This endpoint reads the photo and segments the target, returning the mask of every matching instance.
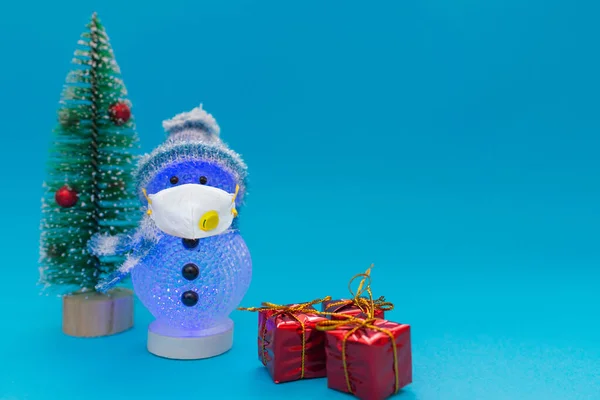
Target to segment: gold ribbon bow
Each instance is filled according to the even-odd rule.
[[[343,307],[349,305],[353,305],[359,308],[364,314],[369,315],[369,309],[372,308],[373,314],[375,310],[389,311],[393,310],[394,306],[392,303],[386,301],[384,296],[380,296],[379,298],[370,301],[366,298],[361,296],[365,293],[370,291],[371,278],[370,275],[371,270],[374,266],[372,263],[370,267],[365,273],[355,275],[348,283],[348,289],[352,296],[352,299],[336,301],[328,304],[327,309],[331,309],[338,310]],[[359,278],[363,277],[355,294],[352,288],[352,284],[354,280]]]
[[[399,387],[398,356],[396,342],[393,333],[387,329],[375,325],[376,318],[374,318],[375,304],[370,287],[370,268],[363,274],[359,274],[352,278],[349,284],[349,288],[352,294],[351,285],[354,279],[362,276],[363,278],[360,283],[357,293],[362,293],[363,287],[365,287],[364,291],[368,294],[369,298],[361,298],[365,302],[360,304],[367,307],[360,309],[367,315],[366,319],[357,318],[342,314],[334,314],[345,318],[340,320],[327,320],[321,321],[316,324],[316,329],[322,331],[329,331],[339,329],[350,328],[344,336],[342,340],[342,360],[347,387],[349,393],[353,394],[348,369],[346,351],[346,343],[348,338],[353,334],[360,329],[365,328],[372,329],[384,333],[390,338],[392,345],[394,360],[395,388],[393,393],[398,393]],[[366,288],[364,283],[368,281]]]
[[[300,379],[303,379],[305,374],[305,361],[306,337],[305,324],[294,313],[308,312],[319,313],[315,310],[312,310],[313,306],[320,303],[331,300],[331,296],[328,296],[322,299],[317,299],[307,302],[289,306],[285,305],[280,305],[268,302],[263,302],[261,307],[239,307],[238,310],[255,312],[266,311],[276,311],[266,319],[264,321],[260,336],[262,345],[262,349],[261,352],[263,364],[266,365],[266,360],[265,356],[266,346],[267,320],[283,314],[287,315],[297,321],[301,326],[302,342],[301,365],[301,374]]]

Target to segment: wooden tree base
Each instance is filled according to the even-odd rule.
[[[94,292],[70,294],[63,297],[63,332],[68,335],[78,337],[95,337],[113,335],[124,331],[133,327],[133,293],[130,289],[118,288],[110,291],[105,294]]]

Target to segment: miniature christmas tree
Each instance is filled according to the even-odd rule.
[[[75,293],[86,293],[84,299],[98,300],[99,293],[93,293],[96,284],[120,265],[124,259],[117,257],[97,257],[87,251],[88,240],[95,234],[114,234],[126,233],[137,225],[141,213],[131,173],[135,166],[134,149],[139,145],[125,87],[104,27],[95,13],[78,43],[73,61],[75,68],[68,74],[58,113],[58,124],[54,130],[54,140],[49,159],[47,177],[42,205],[40,281],[47,288],[57,288],[61,294],[66,294],[65,301],[71,301]],[[113,327],[106,334],[123,329]],[[92,332],[81,336],[97,336]]]

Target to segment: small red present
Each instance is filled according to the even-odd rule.
[[[366,312],[370,305],[365,297],[356,297],[352,299],[333,300],[322,303],[322,311],[327,313],[338,314],[342,314],[349,317],[363,318],[367,318]],[[385,315],[385,311],[389,311],[393,309],[392,303],[386,302],[384,297],[381,297],[373,301],[374,307],[374,318],[384,319]],[[344,318],[338,315],[330,315],[330,319],[337,320]]]
[[[389,321],[373,318],[366,319],[350,318],[346,320],[329,320],[321,322],[317,325],[317,329],[326,331],[326,363],[328,387],[340,391],[350,393],[362,400],[383,400],[396,393],[403,387],[412,382],[412,363],[410,339],[410,326]]]
[[[325,300],[330,300],[330,296],[326,298],[300,304],[280,305],[264,302],[260,308],[239,308],[240,310],[259,311],[258,326],[258,353],[259,359],[267,368],[275,383],[282,383],[302,379],[326,377],[325,358],[325,333],[315,329],[316,323],[328,320],[320,315],[313,306]]]
[[[393,309],[393,304],[385,301],[383,296],[373,301],[370,287],[371,279],[370,273],[373,265],[364,273],[355,275],[348,284],[348,288],[352,296],[350,299],[334,300],[324,301],[322,304],[322,311],[327,314],[333,320],[337,320],[344,319],[348,317],[352,317],[365,319],[369,314],[373,317],[383,319],[385,315],[385,311],[389,311]],[[356,295],[352,289],[352,284],[354,279],[362,278],[359,284]],[[367,297],[362,296],[366,293]]]

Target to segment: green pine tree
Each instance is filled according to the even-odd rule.
[[[78,43],[73,62],[76,67],[68,74],[63,92],[47,169],[47,179],[44,184],[45,192],[42,202],[40,273],[40,282],[47,287],[58,287],[61,293],[92,290],[102,277],[116,269],[122,260],[117,257],[100,259],[87,252],[87,242],[95,233],[110,234],[126,233],[137,225],[141,213],[134,189],[131,172],[135,165],[138,140],[124,84],[104,27],[95,13]]]

